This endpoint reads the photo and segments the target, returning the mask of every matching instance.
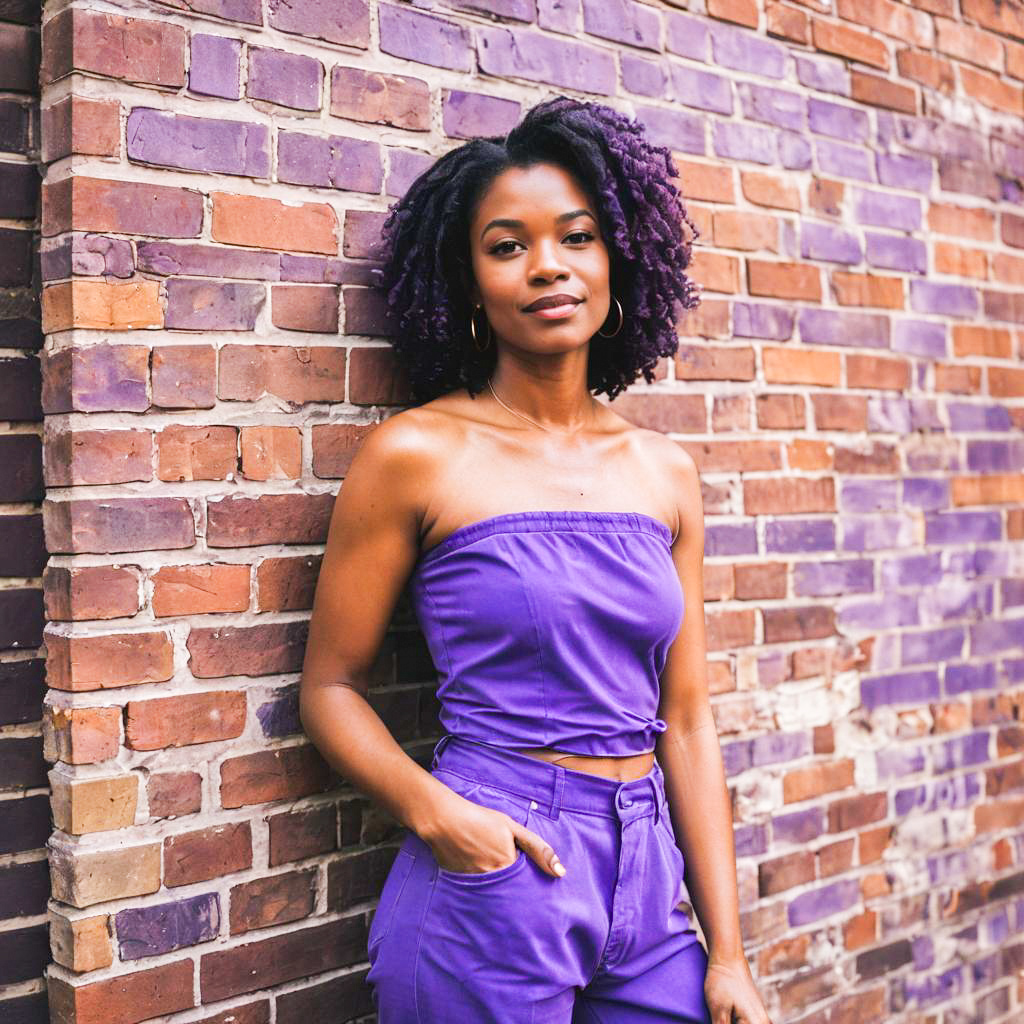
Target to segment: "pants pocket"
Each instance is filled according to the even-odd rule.
[[[414,855],[403,847],[398,852],[387,875],[370,928],[367,939],[369,955],[372,959],[377,950],[389,933],[398,903],[415,859]]]

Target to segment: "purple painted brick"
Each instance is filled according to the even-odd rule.
[[[1002,539],[1001,513],[997,510],[981,510],[977,511],[964,510],[960,511],[936,513],[925,517],[925,544],[967,544],[977,542],[998,541]]]
[[[220,915],[219,898],[216,893],[208,893],[154,906],[130,908],[115,914],[115,927],[122,960],[133,960],[166,953],[216,938],[220,928]]]
[[[737,857],[750,857],[764,854],[768,848],[767,827],[763,824],[749,824],[738,826],[734,831],[735,852]]]
[[[875,755],[876,772],[879,779],[885,780],[919,773],[924,771],[926,767],[926,760],[924,750],[920,747],[895,747],[877,751]]]
[[[537,0],[537,7],[538,25],[543,29],[567,35],[575,35],[581,13],[581,0]]]
[[[1009,619],[985,621],[974,624],[970,627],[970,648],[973,655],[984,655],[1007,651],[1015,652],[1020,650],[1020,640],[1024,633],[1024,615]]]
[[[177,244],[159,241],[137,243],[139,269],[143,272],[165,276],[185,276],[229,278],[275,281],[280,278],[280,254],[260,251],[221,247],[199,244]]]
[[[1013,423],[1009,410],[1003,405],[953,402],[946,405],[951,429],[955,432],[1002,431],[1013,429]]]
[[[720,23],[713,22],[709,25],[714,62],[718,65],[737,70],[755,73],[764,77],[780,79],[784,76],[786,64],[786,49],[779,44],[765,40],[749,30]]]
[[[637,105],[636,118],[645,126],[648,136],[653,143],[688,153],[703,155],[706,151],[704,119],[700,116],[668,108],[657,108]]]
[[[777,133],[770,129],[741,122],[716,122],[713,127],[713,146],[716,155],[731,160],[743,160],[764,164],[772,164],[778,160]]]
[[[808,119],[811,132],[837,138],[852,142],[867,142],[870,137],[870,124],[867,112],[859,108],[835,103],[812,97],[808,103]]]
[[[894,137],[899,143],[907,148],[958,161],[986,162],[989,157],[988,136],[977,129],[957,125],[939,118],[928,118],[896,114],[893,119]]]
[[[943,358],[948,356],[948,332],[947,325],[941,321],[895,320],[892,326],[892,347],[894,351],[906,352],[910,354],[935,358]]]
[[[706,62],[708,58],[709,32],[707,20],[678,13],[674,11],[666,11],[667,24],[666,45],[669,52],[684,57]]]
[[[293,282],[335,284],[355,283],[351,264],[343,260],[314,256],[303,256],[295,254],[281,254],[281,280]]]
[[[167,305],[165,323],[167,328],[189,330],[252,330],[265,302],[265,288],[260,284],[228,283],[186,279],[170,279],[166,284]]]
[[[268,0],[268,22],[271,27],[285,32],[294,33],[367,50],[370,40],[370,14],[368,0]]]
[[[965,807],[977,800],[981,793],[981,787],[977,776],[972,773],[958,776],[936,780],[910,788],[898,790],[894,796],[894,810],[897,815],[904,815],[915,809],[925,814],[939,810],[951,810]]]
[[[147,392],[147,373],[139,373],[136,346],[100,344],[76,349],[72,355],[72,388],[75,410],[84,412],[103,411],[118,411],[141,412],[147,410],[150,404]]]
[[[846,264],[855,264],[860,262],[863,256],[859,238],[853,233],[834,225],[807,221],[801,223],[801,256],[806,259],[813,259]]]
[[[432,66],[467,72],[475,69],[470,33],[468,29],[452,22],[417,11],[381,4],[378,8],[381,52]]]
[[[259,47],[249,47],[249,68],[246,93],[249,98],[266,101],[294,109],[313,111],[320,109],[323,78],[324,74],[322,63],[314,58],[281,50]]]
[[[537,8],[534,0],[447,0],[447,5],[455,9],[478,13],[492,14],[502,18],[507,18],[527,22],[534,22],[537,17]],[[421,6],[433,6],[433,0],[428,0]]]
[[[379,143],[366,140],[337,136],[321,137],[294,132],[278,131],[278,180],[285,182],[378,194],[384,181]]]
[[[612,41],[660,52],[661,17],[658,11],[630,0],[583,0],[583,25],[585,33]]]
[[[804,128],[807,117],[807,101],[802,95],[790,91],[749,83],[740,83],[740,96],[743,113],[746,118],[800,131]]]
[[[915,1005],[922,1007],[950,1001],[962,994],[965,988],[964,975],[964,967],[957,965],[929,978],[921,978],[917,976],[909,976],[902,979],[901,1005],[908,1007]]]
[[[864,513],[897,509],[899,502],[899,480],[894,478],[886,479],[860,479],[852,478],[840,482],[840,507],[845,512]]]
[[[190,11],[254,25],[262,25],[261,0],[188,0],[187,6]],[[186,6],[181,3],[175,6]]]
[[[779,132],[778,144],[780,160],[784,168],[795,170],[805,170],[812,167],[812,152],[810,144],[803,136],[790,132]]]
[[[938,673],[932,669],[923,671],[905,672],[876,676],[861,677],[860,686],[861,699],[863,706],[870,710],[883,706],[898,704],[921,704],[940,697],[940,686]]]
[[[832,519],[793,519],[788,518],[767,522],[765,528],[765,552],[835,551],[835,528]]]
[[[670,65],[672,88],[672,95],[677,101],[685,106],[726,114],[731,114],[733,110],[733,100],[730,81],[726,78],[704,71],[681,65]]]
[[[810,731],[786,732],[771,732],[758,736],[751,740],[751,764],[755,767],[763,765],[795,761],[802,757],[809,756],[813,753],[813,737]]]
[[[663,61],[649,60],[623,52],[620,56],[620,69],[623,87],[629,92],[638,95],[659,98],[666,95],[668,81]]]
[[[265,125],[194,117],[138,107],[133,109],[127,120],[126,133],[127,152],[130,160],[164,166],[268,178],[270,171],[270,151],[269,128]]]
[[[894,235],[875,232],[866,232],[866,261],[872,267],[898,270],[915,273],[928,273],[926,242],[903,235]]]
[[[950,503],[950,485],[948,480],[928,477],[902,477],[902,504],[923,509],[934,510],[948,507]]]
[[[899,514],[885,515],[877,514],[858,516],[843,516],[843,550],[854,551],[876,550],[890,548],[905,547],[913,541],[913,520],[909,515]]]
[[[930,192],[935,170],[932,161],[926,158],[907,155],[899,155],[876,152],[876,168],[879,183],[890,186],[926,193]]]
[[[912,424],[909,400],[901,396],[873,395],[868,398],[868,432],[896,433],[904,436],[911,432]]]
[[[779,815],[772,819],[773,839],[775,843],[785,842],[801,844],[809,842],[824,832],[824,809],[818,806]]]
[[[853,209],[855,217],[859,223],[885,227],[907,231],[914,231],[920,228],[922,223],[921,201],[916,198],[859,188],[854,188],[853,193]]]
[[[966,692],[995,689],[998,685],[998,681],[995,663],[991,662],[983,663],[968,663],[950,664],[945,667],[944,678],[944,691],[947,696],[953,696]]]
[[[841,95],[849,96],[851,91],[849,71],[843,61],[799,55],[795,55],[796,67],[798,81],[807,88]]]
[[[993,440],[968,440],[967,445],[967,467],[974,472],[1010,472],[1019,471],[1024,464],[1024,439],[1011,441]],[[969,405],[964,408],[974,409],[979,407]]]
[[[445,94],[442,111],[443,129],[446,135],[453,138],[468,138],[506,133],[512,129],[519,120],[521,107],[518,102],[498,97],[452,89]]]
[[[852,178],[865,181],[872,181],[872,166],[871,155],[868,150],[842,144],[820,137],[815,143],[815,153],[819,171],[842,178]]]
[[[402,197],[416,178],[434,163],[435,159],[427,154],[409,150],[389,149],[389,172],[385,188],[385,194],[389,197]]]
[[[939,413],[939,403],[937,399],[918,396],[912,396],[909,400],[912,430],[927,432],[931,431],[944,432],[945,428]],[[917,365],[917,388],[925,387],[924,376],[921,371],[926,369],[926,363],[922,362]]]
[[[917,595],[887,595],[879,599],[860,601],[844,606],[837,617],[839,626],[844,629],[850,628],[866,630],[879,630],[918,625],[920,621]]]
[[[814,890],[804,892],[791,899],[787,908],[789,924],[798,927],[847,910],[860,901],[860,881],[854,878],[845,878]]]
[[[826,560],[818,560],[797,562],[793,569],[794,593],[798,597],[811,596],[817,597],[830,596],[841,596],[848,593],[869,593],[874,590],[873,571],[873,562],[867,559]]]
[[[969,868],[966,854],[961,850],[954,851],[933,856],[927,858],[927,863],[930,881],[933,885],[948,882],[963,882],[967,880]],[[915,968],[919,969],[933,965],[933,961],[919,964],[915,960]],[[926,962],[929,959],[925,953]]]
[[[240,67],[242,44],[240,40],[215,35],[193,34],[191,38],[191,54],[188,78],[188,88],[194,93],[234,100],[240,98]]]
[[[709,524],[706,534],[706,555],[722,555],[755,554],[758,550],[758,545],[755,524],[750,523]]]
[[[990,733],[986,730],[979,730],[966,735],[953,737],[933,748],[933,763],[935,772],[945,772],[989,761]]]
[[[882,564],[882,588],[888,590],[902,586],[913,586],[921,588],[938,583],[942,580],[943,571],[940,552],[929,553],[888,559]]]
[[[963,627],[955,626],[904,634],[900,638],[900,661],[903,666],[941,661],[961,657],[963,652],[966,633]]]
[[[750,741],[744,740],[722,745],[723,762],[727,776],[732,777],[748,769],[751,765],[751,754]]]
[[[795,315],[793,311],[785,306],[736,302],[733,307],[733,335],[739,337],[759,338],[769,340],[786,340],[792,337]]]
[[[264,737],[273,738],[299,734],[302,730],[299,714],[299,704],[298,685],[282,687],[274,695],[273,699],[260,705],[256,712]]]
[[[808,343],[883,348],[889,347],[889,319],[886,315],[809,308],[799,311],[798,319],[801,341]]]
[[[525,30],[479,27],[477,31],[477,57],[480,68],[484,73],[501,77],[515,78],[603,95],[614,95],[617,78],[614,58],[610,52],[586,44],[544,36]]]
[[[115,239],[100,235],[85,234],[76,232],[63,237],[58,246],[40,252],[40,267],[42,278],[49,281],[76,276],[108,276],[120,278],[130,278],[134,272],[134,261],[130,242],[125,239]]]
[[[910,284],[911,307],[916,311],[951,316],[975,316],[979,309],[978,292],[976,288],[966,285],[951,284],[917,280],[912,280]]]

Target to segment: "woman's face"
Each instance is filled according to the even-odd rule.
[[[554,164],[541,164],[526,168],[511,168],[496,178],[483,197],[470,226],[470,249],[476,282],[469,287],[473,305],[482,304],[494,335],[506,343],[539,354],[556,354],[584,346],[607,319],[610,307],[608,250],[600,234],[596,210],[574,176]],[[546,315],[525,310],[538,299],[562,293],[580,301]],[[487,327],[480,313],[476,314],[477,338],[487,338]]]

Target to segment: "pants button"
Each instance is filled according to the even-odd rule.
[[[538,808],[538,804],[535,800],[531,800],[530,807],[534,810]]]

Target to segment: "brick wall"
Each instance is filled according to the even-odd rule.
[[[34,259],[39,188],[38,151],[39,9],[31,0],[0,3],[0,1021],[16,1024],[39,1024],[48,1018],[44,971],[49,960],[46,917],[49,882],[45,844],[51,828],[46,764],[42,755],[40,716],[44,691],[42,572],[46,561],[41,510],[43,494],[40,393],[38,279]]]
[[[1024,1014],[1024,583],[1024,212],[1024,16],[996,0],[845,0],[790,3],[708,0],[707,11],[625,0],[346,0],[132,0],[47,3],[43,25],[42,228],[46,506],[47,695],[43,726],[53,797],[50,1007],[60,1024],[132,1024],[139,1021],[336,1024],[372,1018],[364,957],[367,926],[399,835],[394,822],[333,776],[299,730],[295,695],[310,600],[333,496],[360,439],[408,398],[385,337],[380,297],[368,287],[375,239],[388,205],[438,155],[467,137],[511,128],[525,108],[557,91],[604,100],[640,117],[675,154],[701,236],[694,268],[707,296],[653,387],[637,386],[615,403],[629,418],[669,433],[698,459],[704,483],[710,681],[734,800],[745,940],[775,1020],[789,1023],[1010,1021]],[[374,705],[412,755],[425,761],[437,732],[431,664],[404,601],[380,657]]]

